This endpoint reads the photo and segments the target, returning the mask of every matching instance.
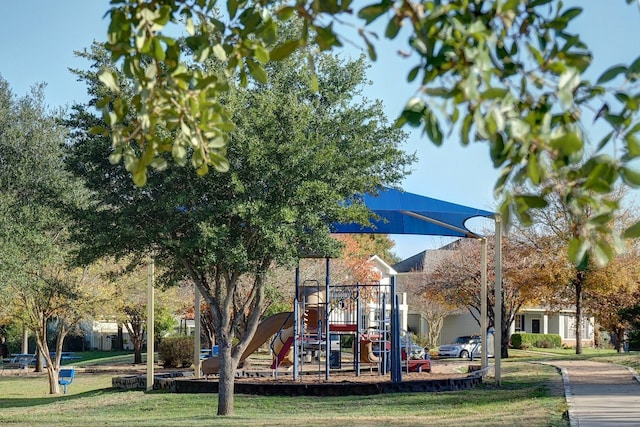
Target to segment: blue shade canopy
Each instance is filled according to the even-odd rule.
[[[431,235],[461,237],[482,237],[466,228],[465,222],[472,217],[482,217],[495,218],[493,212],[472,208],[390,188],[384,187],[376,194],[366,194],[362,196],[362,202],[380,218],[370,218],[372,226],[364,226],[355,223],[343,224],[334,223],[333,228],[334,233],[363,233]]]

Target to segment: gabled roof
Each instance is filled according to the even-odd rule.
[[[459,237],[481,237],[467,228],[465,224],[468,219],[480,216],[494,219],[494,213],[402,191],[385,187],[381,187],[376,194],[365,193],[360,199],[379,219],[371,218],[371,226],[364,226],[354,223],[333,225],[335,233],[363,233],[432,235]]]
[[[454,250],[458,248],[460,244],[460,238],[437,249],[433,249],[425,250],[401,261],[393,265],[393,268],[399,273],[423,272],[432,269],[442,259],[448,255],[445,251]]]

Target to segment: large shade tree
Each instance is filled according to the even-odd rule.
[[[539,267],[532,264],[531,259],[536,257],[535,250],[520,243],[508,235],[503,244],[504,248],[501,304],[502,318],[498,320],[495,315],[495,285],[492,275],[493,268],[489,267],[488,278],[487,306],[488,328],[500,328],[502,336],[501,349],[501,356],[507,359],[511,327],[516,315],[525,304],[534,304],[539,301],[542,284],[532,279],[537,273]],[[424,285],[428,292],[441,294],[448,304],[455,307],[465,307],[480,326],[481,322],[481,268],[479,264],[480,254],[480,243],[471,239],[461,239],[454,250],[448,250],[427,275]],[[493,244],[488,244],[489,259],[493,259]]]
[[[584,300],[586,306],[589,313],[595,317],[596,327],[608,332],[611,336],[611,341],[618,352],[623,351],[626,338],[632,327],[625,315],[632,307],[638,303],[637,296],[640,286],[638,279],[640,271],[640,261],[638,248],[630,247],[626,253],[616,256],[607,266],[593,269],[587,276],[587,289]]]
[[[125,170],[108,162],[107,158],[113,151],[110,139],[90,134],[89,129],[102,121],[90,113],[87,107],[78,106],[71,120],[76,128],[69,165],[96,194],[95,205],[84,213],[84,223],[78,230],[83,246],[82,255],[89,258],[110,254],[117,256],[132,254],[153,256],[164,268],[160,280],[175,282],[187,277],[193,281],[210,307],[220,356],[218,415],[233,413],[233,383],[239,360],[256,330],[264,307],[266,274],[275,265],[295,265],[297,260],[309,253],[336,254],[337,244],[330,236],[330,225],[336,221],[365,221],[369,213],[353,195],[375,190],[378,185],[396,183],[405,176],[412,158],[399,150],[404,134],[387,123],[379,102],[362,99],[360,91],[365,81],[365,61],[345,61],[326,55],[315,57],[319,91],[314,91],[300,54],[284,62],[273,64],[267,68],[270,78],[268,84],[256,83],[244,88],[233,85],[224,102],[236,125],[227,145],[228,173],[193,174],[189,169],[172,165],[162,173],[150,173],[143,189],[136,187]],[[81,76],[86,79],[90,92],[99,95],[101,88],[95,74],[104,65],[100,48],[95,48],[83,54],[96,64]],[[173,133],[169,122],[155,130],[170,137]],[[138,102],[121,98],[121,102]],[[171,120],[182,121],[181,115]]]
[[[30,94],[18,99],[14,96],[5,80],[0,77],[0,278],[0,298],[4,313],[20,319],[35,335],[38,353],[45,362],[49,380],[49,392],[54,394],[59,392],[58,375],[64,338],[91,309],[91,302],[100,297],[91,289],[91,282],[95,276],[90,269],[80,269],[72,267],[70,253],[72,245],[69,239],[73,221],[70,211],[86,202],[86,194],[78,180],[65,170],[63,161],[66,130],[56,119],[59,112],[49,111],[44,100],[42,84],[34,86]],[[55,347],[49,348],[52,340]]]
[[[572,200],[567,200],[563,195],[561,190],[550,193],[546,196],[547,206],[532,212],[531,217],[536,225],[532,227],[519,227],[514,236],[523,245],[532,249],[535,255],[530,261],[535,267],[532,278],[542,286],[540,296],[551,309],[572,307],[575,311],[575,319],[574,326],[576,342],[576,354],[582,354],[585,315],[584,310],[584,298],[587,293],[604,295],[611,291],[617,281],[622,280],[625,274],[633,276],[633,272],[626,268],[622,268],[630,255],[628,248],[618,242],[605,246],[597,245],[595,252],[589,251],[579,243],[584,224],[591,222],[598,225],[589,229],[591,234],[597,234],[600,228],[625,228],[633,218],[626,209],[614,209],[623,199],[626,192],[623,187],[618,186],[601,199],[601,205],[578,210]],[[605,267],[598,261],[610,255],[619,268],[620,278],[616,280],[614,275],[615,269]],[[575,250],[585,252],[581,262],[577,265],[567,258],[566,252]],[[621,246],[627,253],[601,254],[612,246]],[[554,188],[562,188],[561,182],[555,182]],[[621,281],[620,287],[627,286]],[[634,240],[628,240],[629,246]]]

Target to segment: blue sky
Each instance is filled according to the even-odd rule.
[[[84,86],[69,72],[67,68],[87,68],[89,64],[74,57],[73,52],[89,46],[93,40],[105,40],[108,21],[102,17],[109,8],[109,0],[22,0],[3,2],[0,18],[0,73],[17,96],[25,95],[33,84],[43,82],[48,85],[45,91],[47,103],[51,106],[63,106],[87,99]],[[410,132],[405,150],[418,153],[419,161],[414,167],[414,173],[403,182],[403,189],[414,193],[486,210],[493,210],[495,206],[492,190],[497,174],[490,164],[487,146],[480,144],[468,147],[461,147],[455,135],[437,148],[418,132]],[[594,78],[611,65],[630,62],[640,56],[640,12],[636,5],[628,6],[624,0],[569,0],[566,5],[582,5],[585,10],[571,30],[580,34],[594,52],[594,61],[590,72]],[[406,101],[414,94],[417,86],[406,83],[406,74],[413,61],[399,59],[395,52],[404,46],[403,42],[391,43],[382,40],[378,45],[379,60],[370,69],[369,77],[373,82],[366,92],[367,97],[382,100],[390,120],[398,115]],[[403,258],[448,242],[446,238],[425,236],[391,236],[396,243],[395,252]],[[488,222],[474,222],[476,229],[491,226]]]

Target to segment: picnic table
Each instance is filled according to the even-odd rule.
[[[2,370],[9,369],[19,369],[23,370],[27,369],[31,365],[36,363],[35,354],[19,353],[21,354],[13,354],[7,359],[2,359]]]

